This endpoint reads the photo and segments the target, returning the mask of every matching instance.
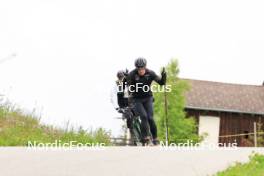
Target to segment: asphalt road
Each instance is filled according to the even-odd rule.
[[[189,150],[175,149],[173,148],[168,150],[158,147],[109,147],[99,150],[65,150],[61,149],[51,150],[31,149],[15,147],[9,147],[7,148],[0,148],[0,175],[9,176],[86,176],[90,175],[107,176],[133,176],[137,175],[152,176],[165,176],[169,175],[192,176],[202,176],[211,175],[220,170],[224,169],[236,161],[244,162],[248,161],[248,157],[252,151],[264,154],[264,148],[239,148],[235,150],[208,150],[204,149],[200,150]]]

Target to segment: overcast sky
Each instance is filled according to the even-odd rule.
[[[17,53],[17,56],[0,63],[0,94],[3,94],[13,102],[30,111],[35,107],[42,116],[42,122],[62,126],[69,120],[75,125],[81,125],[87,128],[101,126],[111,130],[116,135],[120,132],[121,121],[114,118],[118,116],[110,102],[109,93],[115,79],[116,71],[125,68],[133,69],[133,63],[135,58],[142,56],[148,60],[148,67],[158,72],[160,67],[165,65],[172,58],[178,58],[180,65],[180,76],[186,78],[236,83],[261,85],[264,80],[264,70],[262,65],[264,57],[264,4],[260,1],[226,1],[200,0],[186,1],[124,0],[76,0],[72,1],[66,0],[9,0],[0,2],[0,60],[8,57],[13,53]]]

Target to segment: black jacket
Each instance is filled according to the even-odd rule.
[[[134,98],[145,98],[150,97],[152,96],[152,92],[150,88],[153,80],[157,82],[157,83],[161,85],[165,85],[166,79],[165,77],[160,78],[155,72],[149,69],[146,69],[146,72],[144,76],[142,76],[138,75],[138,73],[137,69],[134,69],[128,74],[127,79],[128,84],[130,92]],[[136,85],[138,85],[137,88],[136,90]],[[145,89],[142,88],[145,87]],[[148,89],[146,88],[149,87]]]

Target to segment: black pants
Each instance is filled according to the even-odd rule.
[[[142,137],[144,138],[150,135],[148,133],[150,127],[151,136],[152,134],[153,139],[157,138],[157,129],[153,116],[153,97],[148,97],[146,98],[135,98],[134,100],[136,113],[140,116],[141,122],[141,127]]]

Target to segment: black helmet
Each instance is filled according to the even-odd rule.
[[[117,75],[118,79],[122,79],[125,75],[123,70],[121,70],[117,72]]]
[[[135,67],[138,68],[146,67],[147,63],[147,60],[144,58],[140,58],[142,57],[138,58],[135,60]]]

